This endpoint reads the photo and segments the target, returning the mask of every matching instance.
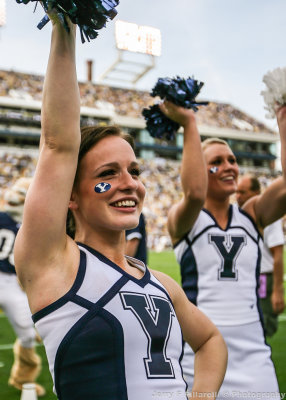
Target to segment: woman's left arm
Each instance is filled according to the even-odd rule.
[[[151,271],[157,277],[167,290],[172,300],[178,320],[182,330],[184,339],[192,348],[195,353],[195,376],[192,391],[189,395],[191,399],[201,398],[203,393],[207,394],[208,399],[214,399],[223,381],[225,375],[227,363],[227,347],[221,334],[212,322],[195,306],[189,301],[181,287],[170,277],[158,271]]]

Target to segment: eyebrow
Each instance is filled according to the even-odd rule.
[[[107,163],[102,165],[96,169],[95,168],[94,173],[96,173],[103,168],[110,167],[118,168],[119,164],[118,162],[109,162],[111,163]],[[129,166],[129,168],[135,167],[139,167],[139,163],[135,161],[132,161]]]

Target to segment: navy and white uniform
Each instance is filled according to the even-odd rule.
[[[20,342],[23,347],[30,348],[34,346],[36,334],[33,323],[31,319],[31,314],[28,303],[27,297],[18,282],[14,265],[14,255],[13,253],[15,238],[19,229],[20,224],[15,221],[7,212],[0,212],[0,305],[10,322]]]
[[[139,280],[127,273],[100,253],[85,245],[79,243],[80,253],[80,263],[76,279],[70,291],[57,301],[33,315],[33,319],[44,342],[50,369],[54,382],[55,392],[60,400],[143,400],[155,398],[166,393],[172,394],[178,400],[186,399],[186,385],[182,376],[181,359],[183,346],[182,333],[170,297],[162,285],[140,261],[127,257],[129,263],[143,271],[145,275]]]
[[[135,238],[139,240],[139,242],[136,253],[133,257],[141,261],[145,264],[147,264],[147,242],[146,227],[145,218],[142,212],[140,215],[139,223],[137,227],[126,231],[126,241],[131,240]]]
[[[249,392],[249,398],[254,397],[250,392],[278,392],[278,387],[270,349],[265,343],[258,298],[258,284],[260,268],[262,238],[254,222],[250,216],[235,205],[230,205],[228,223],[226,229],[221,229],[215,219],[209,211],[205,209],[201,211],[192,229],[175,247],[176,258],[181,268],[182,286],[190,301],[196,305],[212,320],[222,333],[227,344],[229,353],[229,360],[225,379],[220,391],[221,398],[234,398],[242,391]],[[194,372],[193,367],[194,355],[189,346],[185,343],[185,354],[182,362],[184,375],[190,388],[192,386]]]

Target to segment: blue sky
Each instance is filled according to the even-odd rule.
[[[162,56],[157,59],[156,68],[149,72],[138,84],[138,88],[148,90],[152,88],[159,77],[174,76],[178,75],[184,77],[192,76],[206,83],[201,92],[201,98],[229,103],[272,127],[276,126],[274,120],[266,120],[263,99],[259,92],[265,88],[261,78],[268,71],[277,67],[286,66],[286,0],[125,0],[121,0],[117,10],[119,19],[141,25],[149,25],[160,29],[162,34]],[[15,0],[6,0],[6,26],[0,29],[0,69],[7,69],[44,74],[48,57],[50,26],[46,26],[41,32],[35,27],[44,14],[40,6],[33,14],[35,2],[27,5],[17,4]],[[78,39],[77,52],[77,64],[79,80],[86,80],[86,59],[94,59],[94,81],[117,57],[114,38],[114,21],[110,21],[105,29],[100,30],[98,38],[88,43],[82,44]]]

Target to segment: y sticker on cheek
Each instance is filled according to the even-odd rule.
[[[107,191],[111,188],[111,185],[109,183],[101,182],[97,184],[94,188],[95,192],[98,193],[103,193]]]
[[[218,172],[218,167],[211,167],[209,171],[211,174],[214,174]]]

